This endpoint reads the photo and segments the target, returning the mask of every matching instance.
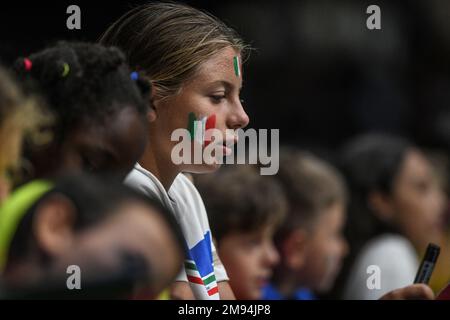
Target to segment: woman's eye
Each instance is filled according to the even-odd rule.
[[[212,101],[212,102],[217,104],[221,102],[222,102],[223,99],[225,99],[225,95],[214,95],[210,96],[210,97]]]

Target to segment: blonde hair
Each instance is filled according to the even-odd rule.
[[[211,14],[199,10],[186,5],[170,2],[157,2],[139,6],[131,10],[110,26],[102,36],[100,42],[105,45],[118,47],[124,51],[126,55],[131,68],[141,70],[150,78],[158,98],[164,98],[177,93],[185,82],[193,77],[201,64],[224,48],[231,47],[241,54],[242,61],[246,60],[250,47],[244,43],[237,33]]]
[[[37,100],[33,98],[24,96],[22,92],[6,71],[0,68],[0,179],[4,179],[9,178],[8,174],[12,171],[16,170],[19,166],[23,140],[26,134],[35,132],[41,124],[47,122],[51,119],[41,114],[37,104]]]

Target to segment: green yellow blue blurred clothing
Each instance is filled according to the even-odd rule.
[[[2,272],[6,264],[10,246],[17,228],[21,220],[26,213],[41,196],[50,191],[53,186],[51,182],[42,180],[38,180],[27,183],[15,190],[3,203],[0,208],[0,272]]]

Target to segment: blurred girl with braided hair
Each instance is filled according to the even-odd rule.
[[[52,142],[38,148],[26,146],[25,155],[32,165],[29,174],[29,178],[53,177],[64,171],[75,171],[79,170],[112,175],[122,179],[131,169],[142,153],[147,141],[145,115],[147,110],[146,95],[150,90],[150,83],[142,79],[139,74],[131,72],[121,51],[116,48],[108,48],[97,44],[60,42],[56,45],[24,58],[19,58],[15,64],[15,69],[27,93],[39,94],[47,108],[54,117],[54,123],[49,129],[53,137]]]

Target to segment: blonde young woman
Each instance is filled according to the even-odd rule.
[[[140,160],[126,180],[126,183],[159,200],[174,213],[182,228],[188,249],[186,261],[184,267],[172,289],[172,297],[181,298],[214,299],[229,299],[234,297],[229,285],[226,272],[217,255],[212,239],[209,224],[203,202],[195,187],[181,172],[205,173],[215,171],[220,164],[174,164],[171,158],[172,149],[177,142],[171,141],[171,135],[174,130],[189,127],[189,121],[209,118],[209,125],[224,134],[227,129],[236,129],[245,127],[250,122],[239,97],[242,84],[241,61],[245,59],[246,47],[238,35],[215,17],[188,6],[171,3],[150,3],[134,9],[123,16],[108,29],[101,39],[101,44],[118,46],[126,53],[131,67],[145,73],[152,81],[153,91],[151,100],[152,110],[148,113],[149,129],[149,144]],[[221,143],[233,143],[237,139],[233,135],[231,141],[221,141]],[[230,152],[229,148],[223,147],[223,153]]]

